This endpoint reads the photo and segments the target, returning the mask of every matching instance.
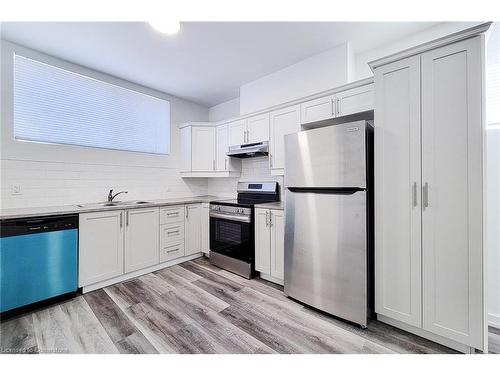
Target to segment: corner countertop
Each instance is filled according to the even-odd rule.
[[[280,210],[284,210],[284,206],[283,202],[279,201],[281,202],[277,202],[263,203],[255,204],[255,208],[269,209]]]
[[[232,199],[232,198],[207,195],[203,196],[198,196],[179,198],[163,199],[147,200],[148,203],[139,205],[135,204],[114,206],[108,207],[103,206],[79,207],[75,205],[52,206],[46,207],[38,207],[20,208],[4,209],[0,210],[0,220],[57,215],[72,214],[77,214],[91,212],[107,211],[146,208],[168,206],[183,204],[200,203],[207,203],[213,200],[217,200]]]

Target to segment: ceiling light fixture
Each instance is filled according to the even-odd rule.
[[[150,21],[149,23],[151,27],[162,33],[169,35],[175,34],[179,31],[180,27],[180,22],[178,21],[166,20],[157,20],[153,21]]]

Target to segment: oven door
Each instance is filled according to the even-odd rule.
[[[238,221],[225,218],[210,217],[210,250],[224,255],[244,261],[253,265],[254,261],[254,237],[253,220],[248,223]]]

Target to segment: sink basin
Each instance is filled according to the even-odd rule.
[[[142,201],[138,200],[140,201],[126,201],[108,202],[90,203],[84,204],[80,204],[76,205],[77,207],[82,208],[94,208],[105,207],[126,206],[130,206],[146,204],[152,203],[148,201]]]

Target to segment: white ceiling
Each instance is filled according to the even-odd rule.
[[[436,24],[429,22],[392,23],[386,22],[183,22],[179,34],[169,36],[158,33],[146,23],[134,22],[89,22],[65,23],[3,22],[2,27],[2,38],[79,64],[208,106],[212,106],[238,96],[241,85],[350,40],[356,52],[366,51],[413,34]]]

